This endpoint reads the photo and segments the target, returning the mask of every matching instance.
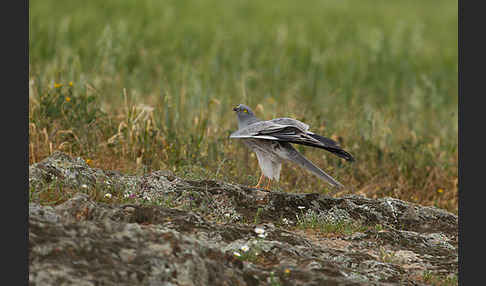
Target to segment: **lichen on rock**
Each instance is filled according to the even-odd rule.
[[[80,158],[73,158],[59,152],[29,167],[30,192],[39,192],[56,184],[65,186],[73,192],[68,199],[52,206],[43,205],[32,196],[29,206],[29,282],[36,285],[74,284],[79,285],[273,285],[358,285],[423,284],[423,272],[458,277],[458,217],[441,209],[422,206],[391,198],[373,199],[352,195],[336,198],[320,194],[304,194],[281,192],[266,192],[231,183],[207,180],[194,181],[178,177],[167,171],[158,171],[139,176],[127,175],[116,172],[91,168]],[[325,232],[325,223],[354,223],[360,226],[345,232]],[[115,203],[84,190],[83,185],[113,193],[114,198],[122,198],[123,203]],[[312,226],[301,223],[304,215],[314,220]]]

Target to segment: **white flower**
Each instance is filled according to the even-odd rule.
[[[268,235],[265,233],[265,229],[261,227],[255,227],[254,231],[255,231],[256,234],[257,232],[257,236],[261,238],[264,238]]]
[[[230,217],[230,213],[225,213],[224,216],[228,218]]]
[[[111,199],[112,197],[113,196],[109,193],[107,193],[103,196],[106,198]]]
[[[235,251],[234,253],[233,251],[233,255],[239,257],[242,255],[240,253]]]
[[[265,229],[261,227],[255,227],[254,231],[256,232],[254,233],[261,234],[265,233]]]
[[[249,249],[248,245],[243,245],[243,247],[242,245],[240,249],[244,252],[248,252],[250,248]]]
[[[305,209],[305,206],[299,206],[296,208],[301,209]]]
[[[126,193],[122,196],[125,198],[129,198],[130,196],[130,194],[128,193]]]
[[[81,188],[86,189],[88,188],[87,184],[83,184],[82,183]]]
[[[149,201],[151,201],[151,198],[148,196],[144,196],[143,199]]]
[[[264,238],[268,235],[266,233],[263,233],[256,235],[261,238]]]

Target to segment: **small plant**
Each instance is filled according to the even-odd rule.
[[[233,254],[241,260],[250,262],[254,263],[258,262],[258,260],[262,252],[261,245],[260,246],[261,241],[257,239],[252,239],[246,244],[240,247],[241,248],[237,251],[233,252]]]
[[[279,286],[281,285],[278,277],[276,277],[274,272],[272,270],[270,273],[269,281],[271,286]]]
[[[74,193],[77,191],[73,189],[58,181],[52,181],[52,182],[29,187],[29,202],[34,202],[38,203],[42,205],[57,205],[62,203],[73,197]]]
[[[32,120],[38,123],[38,128],[49,127],[53,121],[58,121],[62,128],[66,129],[87,127],[101,117],[106,114],[100,109],[98,100],[96,95],[83,92],[75,92],[72,81],[68,84],[55,83],[54,87],[40,92],[37,98],[37,105],[32,112]]]
[[[379,252],[379,260],[386,263],[393,263],[395,260],[395,255],[393,252],[387,251],[384,247],[380,247]]]
[[[437,274],[431,271],[427,270],[423,272],[423,274],[422,278],[425,283],[427,283],[431,284],[435,286],[454,286],[458,285],[458,278],[457,274],[455,275],[443,275]]]
[[[254,224],[259,224],[260,222],[260,217],[263,211],[263,208],[258,208],[254,219]]]
[[[379,232],[380,231],[384,230],[384,229],[383,225],[379,224],[376,224],[374,228],[374,230]]]
[[[318,213],[313,210],[308,210],[305,214],[302,210],[300,217],[298,214],[297,217],[297,226],[302,229],[312,229],[318,231],[322,233],[335,233],[340,234],[349,235],[356,232],[361,232],[366,231],[367,227],[358,222],[344,219],[334,220],[321,213]]]
[[[112,127],[105,114],[101,109],[99,99],[97,95],[88,93],[86,90],[80,87],[75,89],[73,82],[67,84],[55,83],[54,86],[46,89],[39,88],[32,98],[32,104],[29,105],[29,122],[30,160],[34,161],[44,154],[50,154],[56,149],[83,156],[90,154],[90,157],[99,147],[100,138],[104,138],[99,134],[106,134]]]

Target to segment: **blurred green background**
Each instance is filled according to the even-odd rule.
[[[87,1],[29,1],[30,163],[39,161],[55,148],[88,158],[99,167],[141,172],[167,168],[187,176],[222,179],[243,184],[255,184],[260,174],[256,161],[240,142],[231,141],[226,137],[238,127],[232,107],[240,103],[249,104],[262,119],[288,116],[304,121],[316,132],[340,141],[344,148],[355,156],[357,161],[351,165],[321,150],[299,147],[300,151],[349,188],[347,192],[377,197],[390,196],[442,207],[457,212],[458,54],[458,2],[449,0],[281,1],[132,1],[125,0]],[[288,164],[283,170],[278,189],[296,192],[327,192],[327,186],[317,178]],[[69,112],[78,114],[86,108],[97,109],[92,121],[83,124],[66,115],[68,103],[64,103],[58,117],[44,111],[48,95],[77,99],[90,94],[95,102],[78,100],[78,108]],[[65,85],[57,89],[53,87],[55,83]]]

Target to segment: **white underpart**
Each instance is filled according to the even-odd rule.
[[[255,150],[255,153],[257,157],[259,164],[263,174],[268,178],[278,181],[280,176],[281,168],[282,164],[281,163],[272,161],[269,157],[261,153],[261,151]]]

